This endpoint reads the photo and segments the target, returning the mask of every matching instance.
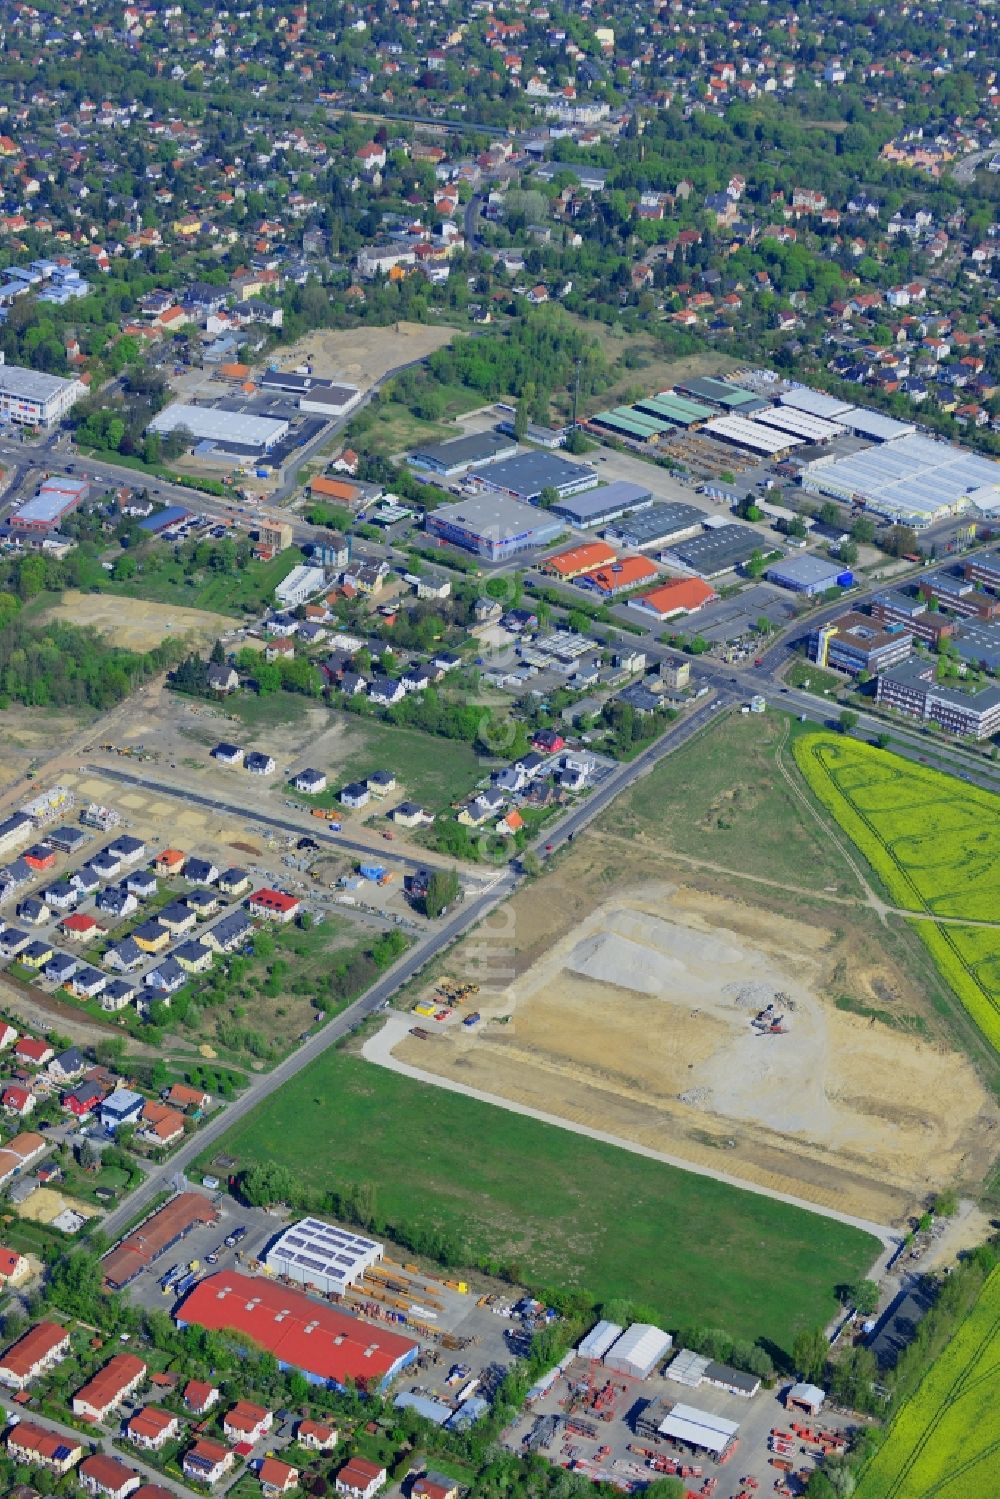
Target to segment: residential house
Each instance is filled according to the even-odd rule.
[[[106,975],[96,968],[85,966],[73,974],[68,988],[76,998],[90,1000],[98,997],[108,988],[109,982]]]
[[[384,1467],[361,1457],[353,1457],[340,1468],[335,1479],[335,1492],[346,1496],[350,1499],[371,1499],[387,1481],[387,1472]]]
[[[119,887],[109,886],[98,894],[95,904],[98,910],[114,920],[122,919],[136,912],[138,908],[138,899],[126,886]]]
[[[175,1083],[167,1090],[162,1095],[169,1104],[182,1111],[193,1110],[200,1112],[206,1111],[211,1106],[211,1095],[202,1090],[183,1083]]]
[[[93,941],[101,934],[103,930],[93,916],[81,913],[74,913],[63,918],[59,925],[60,932],[66,940],[77,941]]]
[[[25,1036],[20,1038],[14,1045],[13,1054],[17,1060],[30,1066],[41,1067],[48,1063],[55,1055],[55,1051],[47,1041]]]
[[[370,793],[378,797],[384,797],[396,789],[397,783],[395,776],[390,770],[379,770],[367,776],[365,784]]]
[[[119,1459],[102,1452],[98,1452],[85,1457],[77,1469],[76,1478],[82,1488],[89,1494],[107,1499],[125,1499],[137,1489],[142,1481],[140,1475]]]
[[[170,943],[172,934],[169,928],[158,920],[150,920],[135,928],[132,934],[132,939],[139,948],[147,954],[156,955],[164,952]]]
[[[56,952],[44,968],[43,975],[46,980],[58,986],[66,984],[76,971],[79,966],[78,960],[68,954]]]
[[[246,942],[253,932],[252,922],[245,912],[238,910],[230,913],[205,932],[201,940],[214,951],[220,953],[227,953],[235,951]]]
[[[261,1460],[257,1473],[264,1499],[278,1499],[299,1486],[299,1469],[271,1455],[267,1455]]]
[[[7,1083],[0,1091],[0,1108],[9,1115],[19,1118],[25,1118],[33,1111],[36,1105],[36,1099],[31,1090],[18,1083]]]
[[[234,668],[227,664],[220,665],[212,663],[208,666],[206,680],[208,687],[221,695],[227,695],[238,688],[239,684],[238,674]]]
[[[234,766],[242,765],[244,758],[244,752],[242,748],[229,742],[219,742],[210,753],[212,758],[223,764]]]
[[[116,979],[111,981],[100,994],[101,1008],[111,1013],[116,1013],[125,1008],[136,999],[138,991],[135,985],[125,979]]]
[[[187,981],[188,973],[174,956],[167,956],[159,964],[144,975],[143,982],[152,997],[167,1001],[171,996],[179,991]]]
[[[51,1321],[44,1321],[36,1324],[22,1335],[0,1358],[0,1384],[20,1392],[32,1381],[48,1371],[68,1355],[70,1344],[69,1333],[65,1328]]]
[[[159,1451],[169,1442],[176,1439],[180,1433],[180,1422],[178,1417],[165,1409],[155,1406],[143,1406],[125,1422],[123,1430],[125,1437],[139,1448],[152,1451]]]
[[[458,1499],[459,1487],[455,1481],[436,1472],[430,1472],[413,1480],[410,1489],[411,1499]]]
[[[147,1364],[133,1353],[117,1353],[72,1397],[72,1408],[74,1415],[87,1421],[104,1422],[110,1414],[120,1406],[126,1398],[144,1382],[147,1374]]]
[[[21,1421],[11,1428],[6,1438],[8,1454],[13,1461],[43,1468],[52,1473],[61,1476],[69,1472],[81,1460],[83,1449],[79,1441],[40,1425],[33,1421]]]
[[[30,942],[19,955],[19,961],[23,966],[37,971],[42,969],[54,957],[54,950],[49,942],[42,940]]]
[[[23,1284],[31,1276],[31,1265],[27,1257],[19,1252],[5,1247],[0,1247],[0,1285],[17,1287]]]
[[[406,694],[405,688],[400,680],[382,676],[377,676],[371,680],[368,690],[369,701],[381,706],[392,706],[401,701]]]
[[[250,897],[249,906],[250,915],[259,919],[271,919],[283,924],[293,921],[299,910],[302,902],[287,893],[268,888],[261,888]]]
[[[220,1399],[220,1390],[208,1381],[191,1379],[186,1385],[183,1396],[184,1404],[193,1414],[201,1416],[207,1414]]]
[[[128,835],[121,835],[109,845],[108,852],[119,859],[123,865],[134,864],[146,856],[146,845],[140,840]]]
[[[63,1083],[68,1082],[82,1075],[87,1065],[85,1058],[77,1047],[71,1047],[56,1055],[48,1064],[47,1071],[56,1082]]]
[[[433,816],[417,803],[410,801],[403,801],[388,813],[389,818],[399,826],[410,829],[434,822]]]
[[[105,952],[103,960],[104,966],[121,973],[127,973],[141,966],[145,959],[144,953],[131,935],[109,948]]]
[[[202,887],[190,893],[185,899],[185,903],[196,916],[199,922],[213,916],[221,907],[221,896],[217,891],[208,887]]]
[[[234,1444],[246,1443],[253,1445],[260,1441],[270,1430],[273,1424],[273,1413],[265,1408],[247,1401],[240,1400],[225,1416],[223,1424],[223,1435]]]
[[[232,1469],[235,1459],[235,1452],[216,1441],[206,1438],[200,1438],[184,1455],[182,1461],[182,1471],[186,1478],[210,1487],[217,1483]]]
[[[367,804],[370,799],[370,793],[366,784],[359,782],[352,782],[344,786],[339,794],[339,799],[342,805],[354,809],[359,809]]]
[[[307,1450],[325,1453],[333,1451],[338,1444],[339,1436],[337,1428],[327,1423],[309,1419],[301,1419],[298,1424],[295,1434],[296,1443]]]
[[[102,1126],[108,1133],[112,1133],[121,1126],[136,1123],[140,1117],[145,1100],[142,1095],[119,1085],[100,1104],[100,1117]]]
[[[296,790],[304,794],[315,795],[322,793],[327,787],[327,778],[324,773],[313,768],[306,768],[297,773],[293,779],[292,783]]]
[[[220,872],[213,861],[200,858],[192,857],[185,862],[183,870],[183,877],[192,883],[210,885],[218,881]]]
[[[63,1095],[61,1101],[63,1107],[78,1118],[85,1118],[97,1109],[105,1096],[105,1090],[99,1084],[89,1081],[82,1081],[70,1092]]]
[[[270,754],[256,752],[245,755],[244,765],[246,770],[252,774],[264,776],[273,774],[276,768],[276,763]]]
[[[243,894],[249,887],[251,883],[250,877],[245,870],[234,867],[223,872],[218,878],[218,887],[224,893],[231,896],[237,896]]]
[[[167,1105],[147,1100],[143,1107],[138,1136],[147,1143],[159,1148],[168,1148],[184,1137],[184,1116],[176,1110]]]

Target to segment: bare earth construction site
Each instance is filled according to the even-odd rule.
[[[789,918],[694,878],[649,880],[608,895],[608,871],[596,869],[593,855],[610,852],[599,833],[583,838],[559,866],[515,898],[504,934],[481,933],[449,957],[450,971],[484,979],[475,1001],[483,1020],[474,1030],[452,1023],[427,1041],[406,1037],[393,1054],[407,1064],[502,1098],[809,1202],[884,1224],[896,1223],[937,1187],[980,1178],[993,1152],[998,1113],[970,1063],[934,1040],[838,1008],[832,997],[840,985],[873,1001],[890,987],[909,1004],[908,979],[876,951],[834,925]],[[487,964],[495,964],[513,932],[513,981],[490,985]],[[766,1029],[777,1015],[785,1017],[777,1034]]]

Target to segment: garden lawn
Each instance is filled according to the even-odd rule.
[[[257,613],[266,605],[274,602],[274,590],[293,568],[302,562],[302,554],[293,547],[268,562],[254,561],[232,573],[220,573],[206,567],[186,576],[183,566],[170,555],[157,556],[158,565],[151,571],[144,570],[126,582],[116,583],[105,575],[100,591],[119,595],[233,615],[243,611]]]
[[[850,1226],[671,1167],[454,1093],[399,1076],[338,1050],[329,1050],[227,1133],[199,1162],[209,1170],[217,1155],[233,1158],[242,1168],[264,1160],[287,1166],[309,1186],[322,1192],[371,1183],[378,1232],[421,1229],[445,1238],[470,1262],[503,1263],[533,1288],[582,1288],[600,1302],[623,1296],[649,1306],[668,1328],[691,1323],[726,1328],[733,1336],[769,1339],[787,1351],[798,1330],[824,1323],[835,1312],[834,1286],[863,1277],[879,1249],[876,1239]]]
[[[988,1278],[976,1304],[940,1357],[935,1361],[912,1396],[893,1421],[885,1441],[860,1477],[855,1499],[985,1499],[1000,1492],[1000,1418],[997,1411],[997,1387],[1000,1380],[1000,1271],[997,1267]]]
[[[1000,861],[996,856],[1000,826],[1000,799],[995,794],[851,739],[826,733],[808,733],[795,739],[794,756],[812,790],[866,857],[897,905],[908,910],[975,921],[1000,921]],[[1000,1051],[1000,928],[919,921],[912,923],[941,972],[987,1039]]]
[[[301,796],[301,800],[309,805],[331,807],[338,804],[339,793],[345,783],[364,778],[379,769],[392,770],[405,798],[418,802],[434,813],[439,812],[467,794],[482,777],[488,774],[488,766],[481,764],[472,745],[427,734],[419,730],[355,716],[343,720],[350,732],[348,757],[333,767],[324,764],[316,767],[325,771],[331,783],[326,792],[313,797]],[[380,802],[374,797],[361,814],[366,818],[378,812]],[[402,798],[398,790],[389,798],[393,804]]]

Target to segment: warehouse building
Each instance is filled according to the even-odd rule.
[[[639,485],[625,481],[616,481],[575,498],[562,500],[551,507],[552,513],[562,517],[571,524],[584,529],[598,526],[617,519],[629,513],[642,510],[653,505],[653,497],[650,491]]]
[[[593,589],[605,599],[615,598],[634,589],[655,581],[661,576],[655,565],[645,557],[625,557],[582,575],[578,580],[581,586]]]
[[[617,555],[615,549],[604,542],[583,543],[546,558],[541,565],[541,570],[565,580],[571,580],[588,572],[614,562]]]
[[[312,1217],[308,1217],[283,1231],[267,1251],[263,1263],[272,1274],[313,1288],[323,1293],[343,1295],[370,1267],[382,1261],[385,1247],[380,1243]]]
[[[672,423],[660,418],[641,414],[631,407],[624,406],[595,413],[585,425],[598,429],[598,436],[603,430],[635,443],[650,443],[676,435],[678,428]]]
[[[876,701],[909,717],[938,724],[949,733],[969,736],[980,742],[1000,732],[1000,686],[992,685],[969,691],[936,683],[935,678],[935,663],[914,658],[881,672],[877,679]]]
[[[237,456],[261,456],[288,435],[289,421],[183,403],[175,403],[158,413],[146,429],[161,435],[185,428],[196,441],[210,443],[221,450]]]
[[[524,551],[550,544],[563,529],[563,522],[557,517],[501,494],[485,493],[475,497],[468,497],[456,504],[444,506],[426,513],[425,526],[428,533],[492,561],[500,561]]]
[[[752,415],[751,420],[755,422],[802,439],[811,444],[822,444],[844,435],[845,430],[842,425],[817,416],[788,407],[775,406],[764,409]]]
[[[811,598],[835,587],[848,588],[853,586],[854,579],[851,571],[820,557],[810,554],[784,559],[769,566],[765,573],[766,580]]]
[[[643,509],[605,531],[605,536],[608,541],[621,546],[641,550],[647,548],[664,547],[687,539],[700,533],[705,521],[705,512],[686,502],[662,502]]]
[[[823,456],[806,465],[799,478],[806,492],[826,494],[853,503],[863,503],[868,510],[887,519],[919,529],[968,509],[970,494],[1000,481],[1000,466],[992,459],[966,451],[951,443],[911,433],[838,459]]]
[[[678,1402],[665,1417],[658,1429],[659,1435],[693,1448],[708,1452],[720,1460],[737,1438],[739,1423],[707,1411]]]
[[[727,416],[714,418],[704,426],[703,430],[706,435],[770,459],[783,457],[795,447],[803,445],[804,439],[769,428],[745,416]]]
[[[437,444],[431,444],[414,449],[407,456],[414,465],[446,477],[452,477],[472,468],[483,466],[516,456],[518,449],[517,441],[492,431],[473,433]]]
[[[89,495],[89,484],[87,480],[56,476],[45,481],[39,489],[36,495],[13,513],[10,518],[10,526],[17,530],[47,532],[57,528],[61,520],[75,509]]]
[[[653,1371],[666,1357],[672,1346],[672,1338],[670,1334],[651,1324],[634,1323],[617,1339],[603,1358],[604,1366],[611,1371],[640,1380],[648,1378]]]
[[[876,673],[907,659],[912,651],[914,635],[901,624],[883,625],[880,621],[856,611],[851,611],[813,630],[808,639],[808,656],[820,667],[831,667],[856,675],[864,671]]]
[[[19,366],[6,364],[0,353],[0,416],[15,424],[29,427],[50,428],[62,419],[85,392],[85,388],[80,381],[38,372]]]
[[[146,1219],[103,1258],[102,1268],[105,1284],[113,1290],[120,1290],[127,1285],[149,1265],[196,1227],[204,1224],[211,1225],[218,1223],[220,1215],[207,1198],[196,1192],[182,1192],[173,1197],[161,1208]]]
[[[780,398],[781,405],[830,421],[837,421],[848,411],[854,409],[851,403],[807,387],[795,387],[781,394]]]
[[[605,1319],[598,1322],[595,1326],[581,1341],[577,1349],[578,1357],[594,1361],[600,1361],[623,1333],[623,1328],[618,1324]]]
[[[309,1382],[331,1388],[346,1388],[350,1381],[363,1391],[370,1388],[383,1394],[395,1377],[418,1357],[419,1345],[410,1338],[358,1319],[315,1300],[290,1287],[231,1271],[212,1273],[193,1287],[175,1313],[178,1327],[196,1326],[219,1332],[228,1332],[272,1353],[281,1371],[299,1370]]]
[[[492,464],[477,476],[479,482],[488,488],[525,503],[537,503],[543,491],[553,489],[561,499],[595,487],[598,483],[598,476],[595,470],[587,465],[572,463],[556,454],[540,452],[525,452],[515,457]]]
[[[853,434],[877,443],[889,442],[899,438],[915,434],[917,428],[911,423],[905,423],[866,408],[854,406],[838,414],[838,420]]]
[[[635,403],[634,409],[639,416],[647,415],[668,423],[677,428],[688,430],[697,427],[714,416],[713,408],[685,398],[670,391],[664,391],[652,396],[641,399]]]
[[[762,537],[750,527],[736,522],[728,522],[705,530],[699,535],[671,547],[665,555],[664,559],[706,578],[713,578],[742,566],[757,552],[762,551]]]
[[[759,399],[751,392],[729,382],[711,377],[694,377],[689,380],[677,382],[675,389],[682,394],[690,397],[697,401],[707,401],[726,410],[745,412],[759,404]]]
[[[677,616],[692,613],[717,599],[717,594],[708,584],[699,579],[687,578],[669,581],[630,601],[630,606],[663,622]]]

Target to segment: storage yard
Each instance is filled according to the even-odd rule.
[[[525,1410],[504,1435],[504,1444],[517,1452],[537,1452],[574,1472],[617,1485],[626,1492],[639,1491],[657,1476],[681,1477],[687,1493],[705,1499],[752,1499],[756,1493],[768,1494],[794,1474],[788,1493],[800,1493],[822,1454],[842,1452],[851,1419],[825,1409],[807,1421],[786,1403],[790,1385],[782,1380],[774,1390],[762,1389],[756,1377],[683,1349],[661,1346],[649,1368],[622,1369],[616,1351],[634,1333],[653,1351],[659,1329],[640,1326],[626,1330],[602,1322],[529,1392]]]

